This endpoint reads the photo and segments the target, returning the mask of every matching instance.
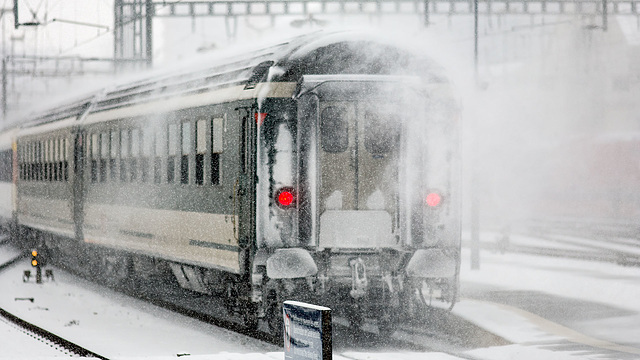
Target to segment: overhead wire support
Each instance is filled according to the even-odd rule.
[[[424,24],[428,26],[433,15],[472,15],[476,13],[480,16],[507,15],[577,15],[603,16],[603,27],[606,31],[608,15],[627,15],[640,16],[637,5],[640,0],[478,0],[476,5],[476,0],[193,0],[163,1],[157,0],[114,0],[114,58],[128,57],[144,59],[148,67],[152,65],[153,18],[191,17],[224,17],[227,21],[231,20],[236,21],[238,17],[259,16],[271,16],[272,20],[276,16],[311,16],[319,14],[328,15],[380,15],[385,14],[408,15],[424,14]]]
[[[55,18],[52,19],[52,20],[47,23],[43,24],[45,25],[56,22],[62,23],[66,23],[76,25],[86,26],[100,28],[104,29],[108,31],[110,28],[109,26],[98,24],[89,23],[63,19]]]
[[[232,16],[295,15],[303,15],[311,13],[322,14],[348,14],[352,15],[389,14],[414,14],[418,11],[427,11],[432,14],[446,14],[457,15],[472,14],[474,10],[474,0],[468,0],[279,0],[203,0],[170,2],[149,0],[149,7],[153,17],[187,17]],[[600,15],[603,11],[602,4],[607,1],[606,11],[616,15],[640,15],[637,10],[637,5],[640,0],[479,0],[479,14],[485,15],[502,13],[507,14],[526,14],[535,15],[548,13],[565,14]],[[142,0],[128,1],[118,0],[122,7],[130,7]],[[135,20],[137,16],[133,15],[127,19]],[[169,7],[169,11],[161,11]]]

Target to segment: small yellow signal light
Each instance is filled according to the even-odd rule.
[[[38,267],[40,266],[39,255],[37,250],[32,250],[31,254],[32,256],[31,265],[34,267]]]

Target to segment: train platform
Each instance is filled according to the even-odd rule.
[[[461,274],[461,301],[453,308],[453,313],[474,323],[514,344],[501,350],[516,349],[512,358],[522,358],[521,355],[541,350],[553,352],[554,357],[539,358],[593,358],[640,359],[640,304],[637,300],[640,296],[640,267],[624,265],[615,261],[595,260],[590,256],[584,259],[566,257],[548,250],[568,248],[566,242],[550,242],[548,237],[536,238],[531,236],[513,235],[510,239],[511,246],[506,248],[482,246],[479,269],[471,269],[471,254],[469,248],[464,247]],[[480,242],[486,244],[500,242],[500,234],[483,233]],[[579,253],[581,245],[595,252],[592,241],[579,242],[575,238],[574,251]],[[526,253],[509,251],[510,247],[519,249],[523,246],[546,249],[536,254],[533,250]],[[470,353],[481,358],[491,349],[477,349]],[[601,246],[608,249],[615,245],[609,243]],[[633,252],[633,248],[623,250]]]

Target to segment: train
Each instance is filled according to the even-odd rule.
[[[393,333],[399,324],[430,306],[449,308],[457,301],[459,288],[461,212],[460,173],[460,105],[453,86],[439,64],[414,49],[366,33],[347,31],[320,31],[234,53],[222,53],[181,69],[156,71],[109,85],[23,118],[0,132],[1,222],[23,249],[37,248],[57,265],[100,276],[115,286],[133,278],[144,281],[164,280],[198,295],[222,300],[230,313],[249,327],[262,327],[275,334],[282,332],[282,302],[295,299],[329,307],[358,327],[371,318],[381,333]]]

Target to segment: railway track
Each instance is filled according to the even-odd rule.
[[[624,266],[629,266],[640,267],[640,255],[633,254],[604,248],[591,250],[574,250],[551,248],[547,248],[531,246],[510,245],[507,251],[526,254],[568,258],[584,260],[596,261],[614,263]],[[547,239],[563,243],[563,239],[555,239],[549,236]]]
[[[63,354],[71,356],[90,357],[101,359],[107,359],[107,358],[63,338],[53,333],[30,322],[24,320],[0,307],[0,321],[4,322],[11,325],[32,338],[36,341],[39,341],[59,350]],[[19,261],[25,258],[25,255],[15,251],[6,251],[13,254],[0,260],[0,272]],[[0,250],[8,250],[4,234],[0,239]],[[34,302],[33,299],[23,299],[25,300]],[[4,355],[0,351],[0,357]]]
[[[587,250],[569,249],[550,247],[526,245],[521,245],[510,243],[506,245],[502,245],[495,242],[485,241],[480,241],[480,248],[494,252],[506,253],[505,252],[554,257],[613,263],[623,266],[627,266],[640,267],[640,255],[619,251],[604,248]],[[565,242],[560,239],[555,239],[552,237],[545,237],[545,239],[561,243]],[[464,242],[463,246],[470,246],[468,242]]]
[[[465,322],[443,310],[434,315],[425,318],[427,322],[404,324],[393,336],[388,337],[378,334],[375,322],[369,322],[361,329],[355,330],[348,326],[348,321],[337,316],[334,325],[334,353],[360,351],[369,351],[432,352],[446,353],[456,357],[473,360],[474,358],[463,352],[472,348],[500,344],[494,340],[495,336],[480,329],[473,329],[471,324],[461,324]],[[283,340],[264,331],[248,328],[242,324],[240,319],[223,312],[222,304],[215,304],[214,298],[199,309],[192,304],[200,303],[204,300],[196,294],[186,298],[194,302],[178,304],[172,299],[184,298],[186,294],[176,287],[175,292],[167,291],[163,294],[151,292],[153,286],[133,288],[109,286],[109,288],[131,297],[176,313],[255,339],[281,347]],[[33,325],[40,332],[44,332],[51,343],[68,345],[72,350],[65,350],[71,354],[96,357],[102,359],[107,357],[92,354],[89,350],[76,347],[71,343]],[[476,344],[464,343],[464,338],[473,338]],[[479,332],[483,334],[480,337],[476,336]],[[470,331],[474,332],[474,336],[470,336]],[[203,310],[209,308],[209,312]]]
[[[411,323],[403,325],[392,337],[381,336],[377,331],[377,326],[371,323],[355,330],[349,326],[349,321],[345,318],[334,315],[334,353],[362,348],[370,350],[377,347],[381,349],[396,349],[400,351],[435,352],[446,353],[456,357],[473,360],[475,358],[463,353],[463,351],[473,348],[508,344],[505,340],[474,325],[452,315],[445,309],[425,318],[431,330],[425,332],[425,323]],[[281,347],[284,338],[267,333],[264,328],[255,329],[244,326],[239,317],[225,314],[221,304],[216,304],[216,299],[212,299],[205,307],[210,311],[204,311],[200,303],[200,310],[191,304],[185,302],[178,304],[170,299],[180,298],[185,299],[183,289],[175,289],[177,292],[169,296],[151,292],[146,289],[133,290],[124,288],[113,288],[117,291],[171,311],[265,342]],[[201,297],[197,293],[192,296]]]
[[[34,339],[34,340],[42,342],[58,349],[60,352],[69,356],[80,357],[87,357],[101,359],[107,359],[107,358],[63,338],[32,323],[26,321],[0,308],[0,320],[13,324],[26,334]]]
[[[571,220],[535,220],[515,224],[511,227],[495,234],[494,239],[484,237],[480,242],[480,247],[493,252],[507,252],[595,261],[613,263],[624,266],[640,267],[640,225],[628,222],[610,221],[606,222]],[[470,246],[468,239],[463,245]]]
[[[604,219],[578,219],[569,218],[565,219],[536,219],[524,222],[518,226],[529,230],[531,233],[546,234],[552,233],[558,235],[566,235],[588,237],[598,239],[611,239],[620,238],[633,239],[636,243],[640,244],[640,224],[632,221]]]
[[[471,348],[502,344],[505,340],[496,340],[496,336],[456,318],[446,311],[438,311],[425,318],[426,322],[415,322],[404,324],[391,338],[379,335],[374,321],[361,329],[355,330],[349,327],[347,320],[340,321],[338,315],[334,324],[334,348],[336,352],[370,349],[378,347],[382,350],[394,349],[400,351],[435,352],[447,353],[458,358],[474,359],[462,352]],[[269,334],[262,328],[257,329],[249,328],[242,324],[242,319],[226,312],[224,305],[219,299],[190,292],[176,286],[161,286],[157,283],[130,285],[106,285],[106,281],[67,268],[68,272],[126,295],[185,316],[277,346],[282,346],[283,339]],[[42,338],[65,349],[70,354],[81,356],[91,356],[102,359],[107,358],[94,353],[41,328],[8,313],[6,318]],[[21,254],[4,263],[0,262],[0,271],[25,257]],[[465,339],[476,339],[474,344],[465,343]],[[4,316],[4,310],[0,314]]]

